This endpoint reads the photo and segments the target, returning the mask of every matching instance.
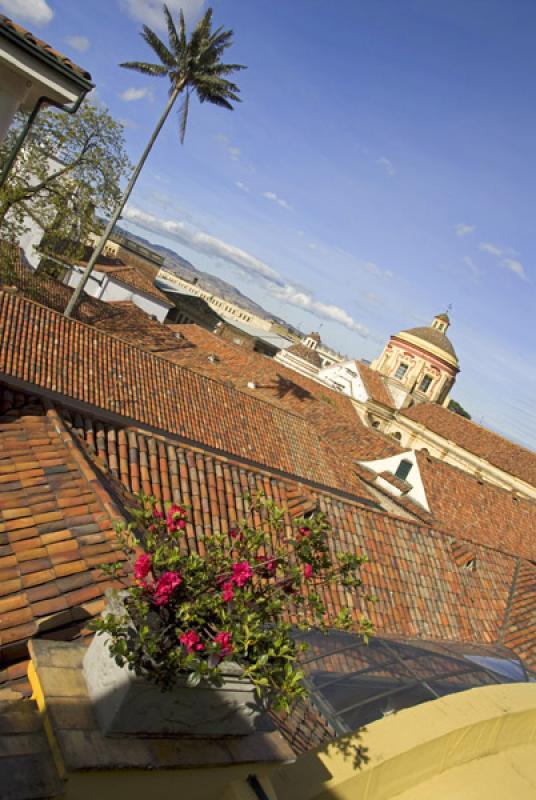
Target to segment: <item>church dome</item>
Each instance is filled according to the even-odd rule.
[[[456,352],[449,338],[447,337],[446,332],[450,324],[450,320],[447,313],[443,313],[435,316],[430,326],[423,326],[407,329],[402,331],[395,336],[397,338],[412,342],[426,351],[444,358],[450,364],[458,368],[459,364]]]
[[[457,355],[451,342],[446,335],[438,330],[431,327],[416,327],[401,332],[401,334],[408,334],[416,338],[420,339],[424,342],[432,345],[438,349],[443,351],[450,356],[457,360]]]

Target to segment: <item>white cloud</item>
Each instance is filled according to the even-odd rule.
[[[139,100],[145,98],[152,99],[152,93],[150,89],[146,88],[139,88],[131,87],[121,92],[120,97],[123,101],[130,102]]]
[[[497,246],[491,243],[487,242],[481,242],[478,248],[482,251],[497,257],[501,257],[503,254],[503,250]]]
[[[262,193],[262,196],[277,204],[283,208],[287,210],[292,210],[291,206],[288,202],[281,198],[275,193],[270,191]]]
[[[166,23],[162,8],[163,4],[160,0],[120,0],[120,5],[133,19],[138,20],[148,25],[149,27],[158,29],[162,31],[166,31]],[[204,0],[167,0],[167,5],[175,20],[182,7],[182,9],[188,21],[193,21],[202,11],[204,4]]]
[[[464,223],[460,223],[455,226],[455,232],[458,237],[464,237],[472,233],[476,230],[476,226]]]
[[[171,238],[199,252],[225,260],[248,273],[253,273],[277,284],[283,285],[282,277],[266,263],[236,246],[227,243],[207,233],[197,230],[183,222],[161,219],[130,205],[124,210],[123,218],[145,229]]]
[[[376,162],[379,166],[383,168],[386,173],[390,176],[392,176],[395,174],[396,170],[394,166],[390,160],[384,156],[381,156]]]
[[[518,260],[507,258],[502,261],[502,263],[506,268],[510,270],[523,280],[527,279],[526,271],[522,264]]]
[[[240,181],[236,181],[234,185],[242,191],[248,193],[250,192],[250,190],[244,183]]]
[[[368,336],[368,329],[360,323],[355,320],[343,309],[338,306],[331,304],[327,304],[316,300],[307,292],[290,285],[286,285],[282,287],[273,286],[269,288],[269,292],[278,299],[289,304],[306,310],[315,316],[319,318],[339,323],[350,330],[356,332],[364,337]]]
[[[89,39],[87,37],[79,35],[71,35],[64,38],[66,43],[79,52],[84,52],[88,50],[90,45]]]
[[[167,237],[203,254],[222,259],[250,275],[263,278],[268,292],[278,299],[297,307],[305,309],[317,317],[336,322],[365,337],[369,334],[367,328],[355,320],[343,309],[333,304],[316,301],[310,293],[286,282],[278,272],[261,260],[239,248],[182,222],[161,219],[129,204],[123,213],[123,219],[144,229]]]
[[[54,15],[53,11],[45,0],[0,0],[0,8],[16,20],[21,20],[38,25],[43,25],[49,23],[52,19]]]

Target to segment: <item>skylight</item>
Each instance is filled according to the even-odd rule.
[[[327,635],[317,631],[297,635],[309,644],[309,649],[305,652],[302,667],[312,700],[339,735],[356,729],[397,711],[453,693],[477,687],[501,683],[524,682],[528,679],[522,664],[510,651],[498,646],[473,646],[454,643],[399,640],[375,637],[366,645],[358,635],[331,630]]]

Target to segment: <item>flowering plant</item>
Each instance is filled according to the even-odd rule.
[[[327,543],[331,531],[323,513],[296,520],[291,531],[285,527],[285,513],[262,494],[246,498],[247,514],[243,522],[227,533],[212,533],[193,539],[186,506],[173,504],[160,511],[154,498],[142,496],[136,525],[117,527],[123,545],[133,560],[133,580],[125,591],[124,615],[108,614],[93,623],[96,630],[110,634],[110,652],[120,666],[125,665],[163,689],[171,689],[180,675],[187,674],[191,687],[203,680],[220,686],[226,661],[240,665],[243,677],[253,683],[260,698],[276,708],[288,710],[293,702],[306,694],[299,665],[300,645],[293,636],[295,629],[356,627],[347,608],[332,618],[321,596],[331,583],[363,594],[359,568],[368,560],[364,554],[339,553],[333,558]],[[365,637],[371,632],[371,623],[363,615],[356,625]]]

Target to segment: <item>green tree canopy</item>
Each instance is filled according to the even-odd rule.
[[[471,415],[456,401],[451,399],[448,406],[448,409],[468,419],[471,419]]]
[[[122,125],[115,121],[105,107],[86,101],[75,116],[56,110],[45,110],[38,115],[5,184],[0,189],[0,224],[2,237],[15,240],[25,231],[31,219],[37,222],[48,234],[48,241],[68,240],[84,243],[94,223],[94,212],[111,213],[120,196],[120,182],[130,171],[130,163],[126,154]],[[19,118],[0,147],[0,160],[8,153],[24,120]]]

